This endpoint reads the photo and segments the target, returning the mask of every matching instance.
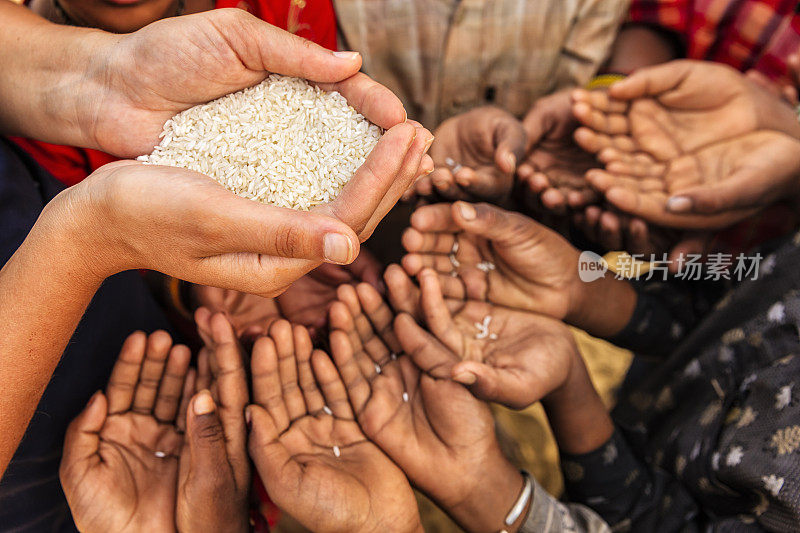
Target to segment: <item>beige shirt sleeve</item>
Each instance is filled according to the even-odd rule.
[[[575,21],[564,43],[555,76],[559,87],[585,86],[596,74],[599,68],[608,58],[622,22],[627,18],[630,0],[581,0]]]

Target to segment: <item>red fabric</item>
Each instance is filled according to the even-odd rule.
[[[235,7],[244,9],[261,19],[332,50],[336,50],[336,22],[334,10],[331,0],[216,0],[216,9]]]
[[[216,8],[234,7],[244,9],[261,19],[274,25],[317,43],[331,50],[336,50],[336,23],[335,14],[331,0],[217,0]],[[95,150],[52,144],[24,138],[12,138],[12,140],[27,152],[42,166],[67,186],[75,185],[100,167],[119,158]]]
[[[778,83],[794,84],[786,64],[787,57],[800,49],[800,17],[797,0],[633,0],[630,11],[630,21],[651,24],[676,32],[686,45],[687,58],[720,62],[743,71],[755,69]],[[747,252],[757,245],[792,231],[798,223],[798,214],[784,205],[774,205],[754,217],[715,235],[714,248],[735,254]]]
[[[633,0],[630,10],[630,21],[651,24],[674,31],[682,37],[686,45],[688,58],[721,62],[743,71],[755,69],[772,79],[792,83],[786,64],[787,57],[800,48],[800,14],[796,13],[797,0]]]

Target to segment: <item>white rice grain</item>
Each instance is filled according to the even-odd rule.
[[[334,200],[366,159],[382,135],[382,130],[353,109],[338,92],[327,92],[300,79],[273,74],[260,84],[183,111],[165,123],[160,143],[151,154],[137,158],[148,164],[174,166],[196,171],[209,176],[237,195],[281,207],[305,210]]]

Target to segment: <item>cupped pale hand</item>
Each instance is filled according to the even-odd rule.
[[[320,350],[312,350],[310,339],[304,328],[282,321],[273,325],[269,336],[258,339],[252,355],[253,405],[248,406],[248,416],[252,426],[249,441],[249,451],[269,495],[276,504],[310,530],[319,532],[382,531],[414,532],[421,531],[416,502],[405,475],[375,444],[368,440],[357,423],[344,386],[329,356]]]
[[[351,52],[335,53],[275,27],[239,9],[223,9],[157,21],[134,33],[121,36],[106,35],[96,51],[97,60],[87,70],[88,85],[97,93],[97,98],[85,98],[83,111],[87,141],[97,148],[122,157],[132,157],[149,153],[156,144],[164,123],[178,112],[259,83],[271,73],[300,77],[322,84],[327,90],[340,90],[345,97],[373,122],[387,129],[403,121],[405,116],[400,100],[384,100],[383,95],[373,94],[365,76],[357,74],[361,64],[360,55]]]
[[[428,131],[403,122],[387,132],[362,167],[334,201],[306,213],[260,204],[234,195],[209,178],[185,169],[120,162],[104,166],[78,185],[65,191],[45,213],[53,213],[42,223],[57,225],[79,244],[75,250],[77,264],[82,264],[99,279],[126,269],[145,268],[158,271],[195,283],[269,297],[277,295],[297,279],[324,261],[342,264],[351,263],[358,255],[361,240],[365,240],[425,165]]]
[[[119,162],[104,166],[79,184],[61,193],[42,215],[42,223],[58,225],[61,232],[68,231],[75,244],[75,261],[100,279],[120,271],[135,268],[151,269],[198,284],[215,286],[265,296],[273,296],[325,259],[341,263],[352,261],[358,253],[359,238],[346,223],[321,214],[295,211],[261,204],[234,195],[206,176],[180,168],[145,165],[133,162]]]

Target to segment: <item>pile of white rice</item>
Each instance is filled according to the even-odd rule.
[[[138,157],[145,163],[181,167],[208,175],[237,195],[273,205],[301,210],[332,201],[363,163],[382,135],[381,129],[367,120],[347,103],[338,92],[326,92],[302,80],[273,74],[260,84],[189,109],[175,116],[164,125],[160,143],[150,155]]]

